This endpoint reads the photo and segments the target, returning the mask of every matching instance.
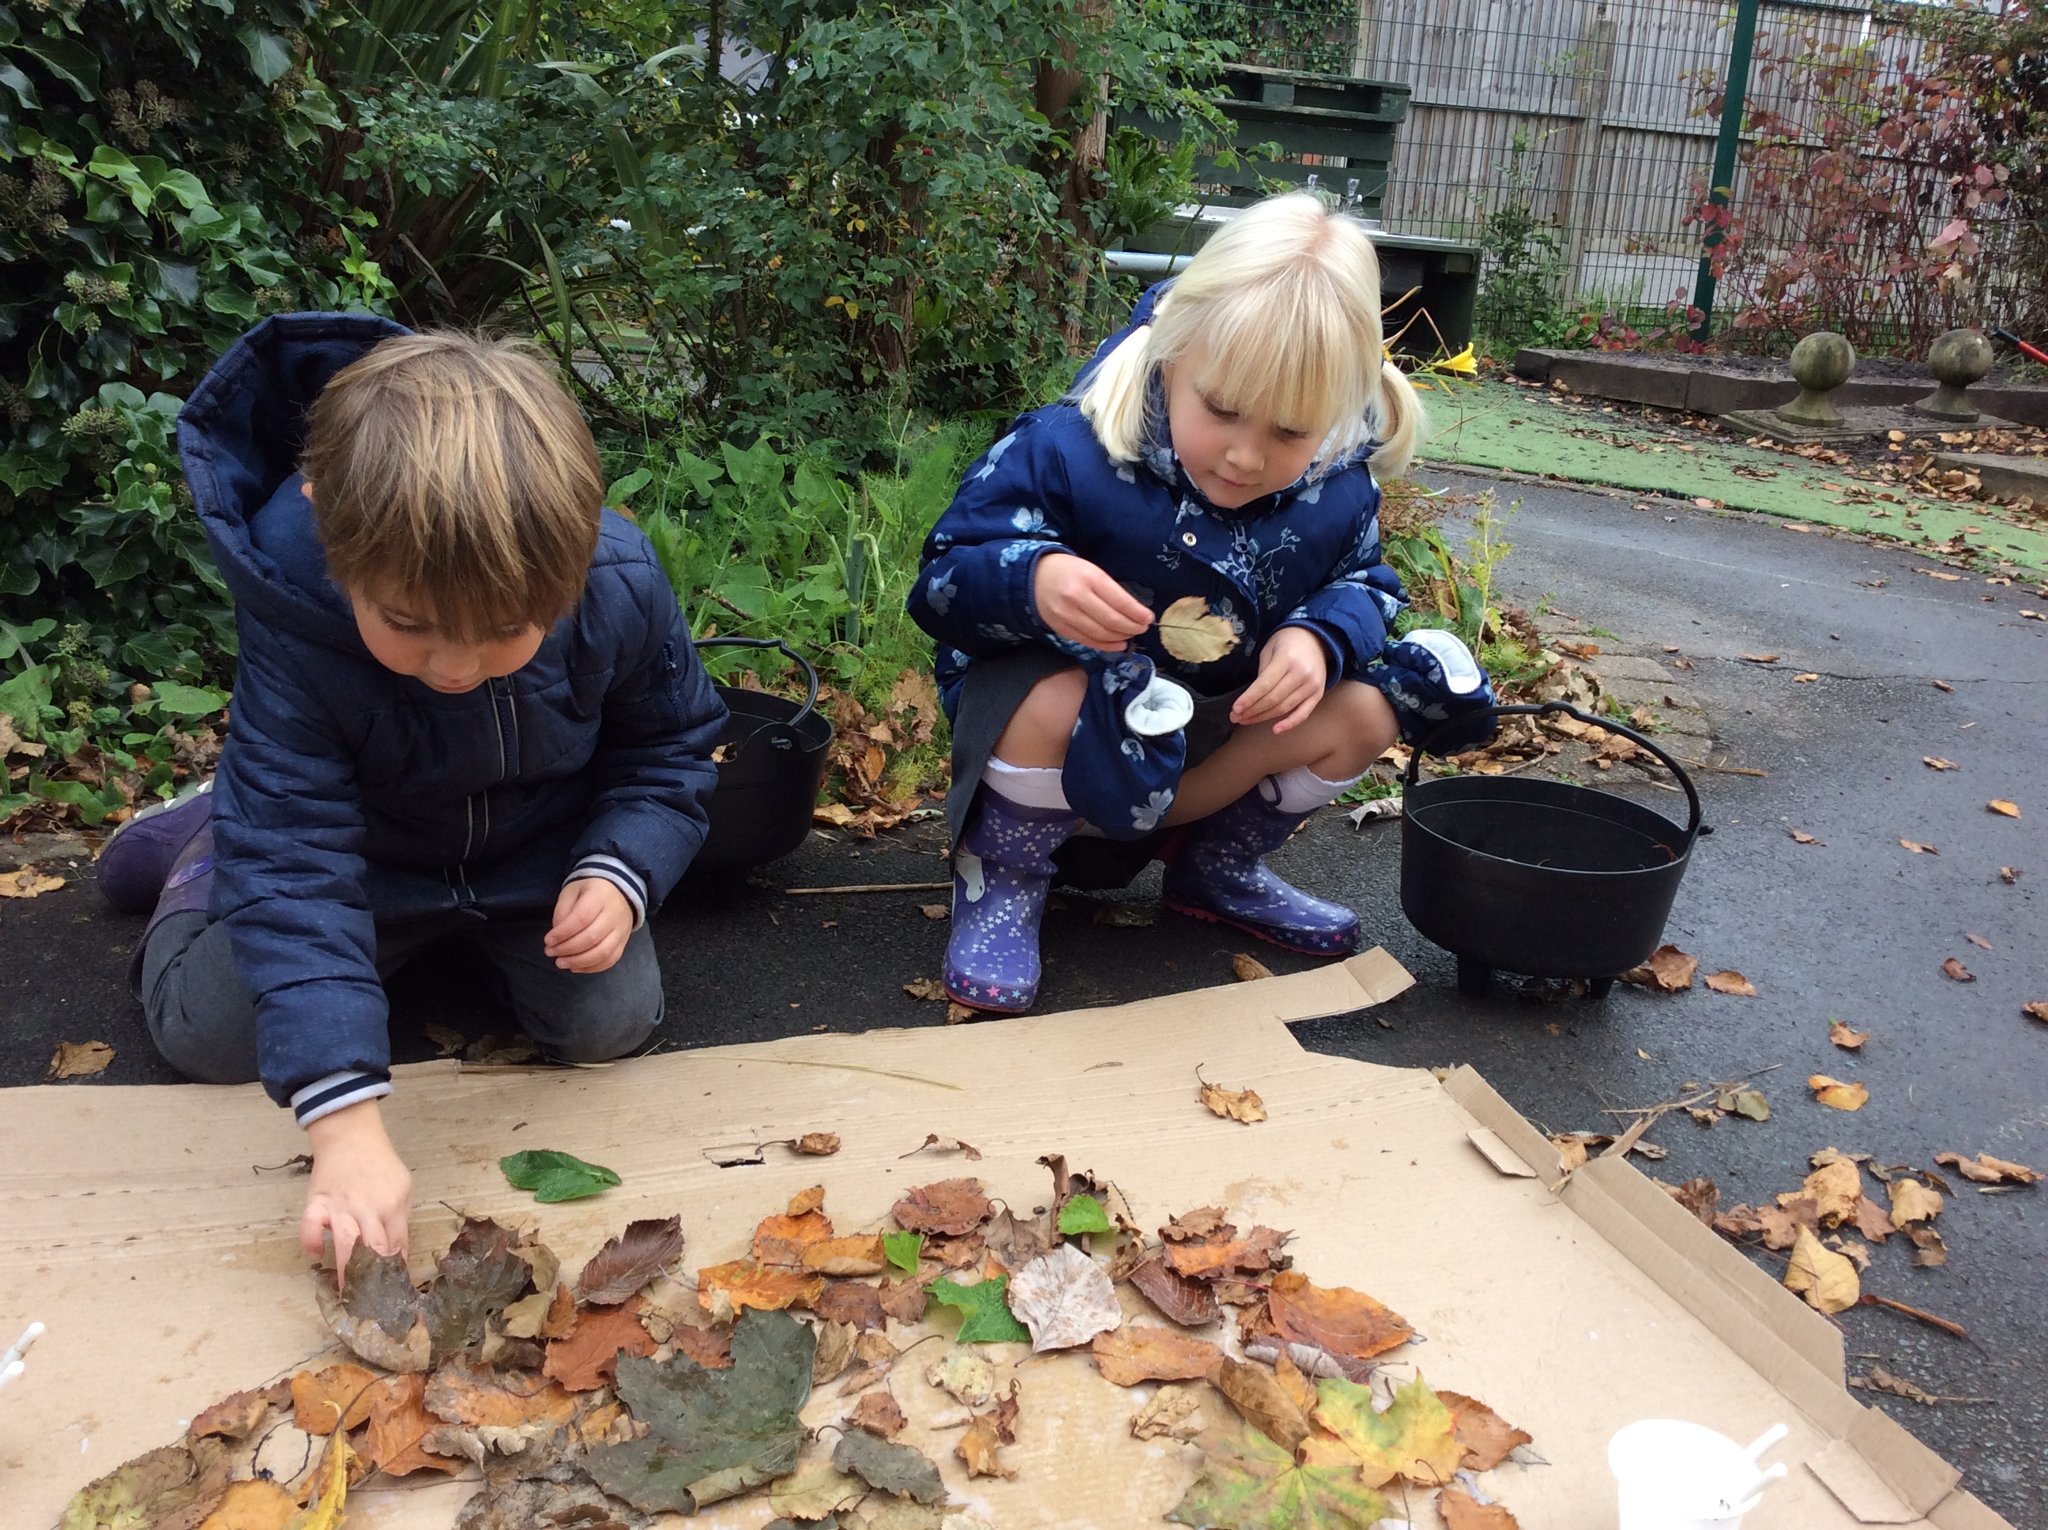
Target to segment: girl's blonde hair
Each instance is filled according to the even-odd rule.
[[[511,626],[551,627],[580,600],[601,525],[605,483],[588,425],[551,366],[525,342],[449,332],[427,332],[387,338],[334,376],[313,404],[301,467],[312,488],[315,522],[331,576],[349,590],[423,604],[437,626],[459,641],[480,641]]]
[[[1150,425],[1149,383],[1158,368],[1199,349],[1204,359],[1195,385],[1233,405],[1249,406],[1327,434],[1312,471],[1319,472],[1371,444],[1373,467],[1386,479],[1406,472],[1423,426],[1423,407],[1406,378],[1384,357],[1377,256],[1361,224],[1328,208],[1313,191],[1272,197],[1240,212],[1213,235],[1158,302],[1151,322],[1131,332],[1096,368],[1074,399],[1112,460],[1134,462]]]

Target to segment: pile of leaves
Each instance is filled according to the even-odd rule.
[[[740,1257],[699,1269],[693,1287],[672,1274],[685,1246],[679,1218],[635,1220],[571,1278],[531,1233],[468,1218],[425,1285],[415,1285],[403,1258],[354,1249],[341,1290],[319,1277],[318,1304],[347,1355],[205,1408],[179,1443],[145,1454],[84,1488],[66,1511],[64,1530],[159,1522],[251,1529],[340,1525],[348,1493],[368,1475],[477,1474],[483,1483],[456,1516],[458,1530],[565,1524],[628,1530],[742,1495],[763,1494],[780,1530],[987,1530],[953,1500],[941,1462],[897,1438],[911,1423],[893,1386],[916,1343],[952,1337],[922,1362],[921,1377],[960,1406],[920,1421],[920,1437],[958,1429],[950,1457],[968,1479],[1020,1475],[1006,1455],[1025,1419],[1015,1350],[1084,1352],[1108,1385],[1159,1384],[1131,1414],[1133,1436],[1196,1443],[1200,1470],[1167,1520],[1224,1530],[1317,1525],[1366,1529],[1426,1491],[1452,1530],[1513,1530],[1516,1521],[1478,1479],[1531,1441],[1475,1399],[1382,1375],[1379,1363],[1416,1337],[1408,1322],[1359,1290],[1318,1285],[1292,1266],[1283,1230],[1238,1227],[1218,1205],[1185,1211],[1146,1237],[1115,1186],[1046,1155],[1055,1193],[1028,1217],[994,1202],[977,1178],[950,1178],[908,1189],[880,1229],[839,1234],[815,1186],[762,1220]],[[800,1415],[831,1385],[838,1417],[808,1427]]]
[[[949,775],[941,708],[933,675],[906,667],[898,676],[879,717],[846,691],[826,687],[818,702],[835,727],[824,798],[814,811],[814,822],[870,838],[881,830],[896,827],[918,810],[935,806],[928,792],[942,792]]]

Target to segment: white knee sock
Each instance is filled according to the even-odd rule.
[[[1070,806],[1062,785],[1062,772],[1060,767],[1022,767],[991,757],[984,769],[982,783],[1007,800],[1022,806],[1051,810],[1066,810]]]
[[[1299,766],[1261,779],[1259,789],[1262,797],[1280,811],[1291,814],[1304,814],[1330,803],[1363,779],[1364,771],[1345,781],[1333,782],[1319,776],[1307,766]]]

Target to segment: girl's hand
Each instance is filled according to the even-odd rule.
[[[338,1287],[341,1283],[353,1248],[360,1241],[379,1254],[406,1253],[412,1177],[386,1135],[376,1099],[352,1105],[312,1122],[306,1129],[312,1152],[311,1180],[300,1228],[301,1247],[315,1259],[322,1253],[324,1235],[332,1233]]]
[[[1231,722],[1243,726],[1274,722],[1273,733],[1282,734],[1304,722],[1324,696],[1328,675],[1328,658],[1322,640],[1306,627],[1290,626],[1281,628],[1267,641],[1260,655],[1259,675],[1232,707]]]
[[[1034,569],[1033,593],[1040,617],[1054,634],[1102,651],[1121,652],[1130,640],[1152,625],[1153,614],[1100,567],[1071,553],[1045,553]]]
[[[558,968],[579,973],[597,973],[608,969],[620,958],[633,929],[634,917],[631,904],[617,886],[601,877],[587,876],[567,882],[558,898],[552,926],[544,939],[544,953],[553,958]]]

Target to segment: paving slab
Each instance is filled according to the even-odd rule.
[[[1968,453],[1936,453],[1936,463],[1941,467],[1975,473],[1986,491],[2004,497],[2029,497],[2038,505],[2048,505],[2048,458],[1972,452]]]

